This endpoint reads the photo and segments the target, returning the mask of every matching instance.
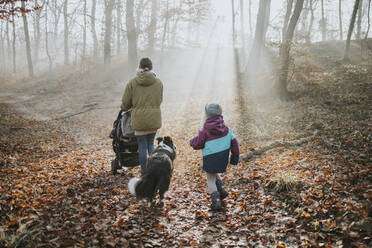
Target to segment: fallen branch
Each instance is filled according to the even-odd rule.
[[[55,120],[60,120],[65,119],[78,115],[85,113],[92,110],[94,110],[97,108],[89,108],[83,111],[81,111],[74,113],[73,113],[59,117],[52,119]]]
[[[255,149],[246,153],[241,156],[242,161],[248,161],[255,156],[257,156],[261,155],[267,151],[268,151],[275,148],[282,147],[286,147],[286,148],[295,146],[299,146],[308,142],[312,140],[317,136],[318,132],[317,130],[313,135],[297,140],[291,141],[276,141],[266,146],[262,147],[259,149]]]
[[[99,104],[97,103],[90,103],[92,104],[88,104],[84,105],[85,108],[86,109],[78,112],[72,113],[62,116],[52,119],[54,120],[58,120],[65,119],[78,115],[85,113],[92,110],[99,109],[96,106]]]

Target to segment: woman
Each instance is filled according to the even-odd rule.
[[[163,85],[152,70],[152,61],[148,58],[141,58],[136,77],[130,80],[126,87],[123,95],[121,109],[125,111],[132,109],[131,114],[131,126],[135,133],[138,142],[139,150],[139,160],[141,167],[141,174],[145,173],[146,170],[147,154],[151,155],[154,149],[154,140],[156,132],[161,126],[161,112],[160,107],[163,97]]]

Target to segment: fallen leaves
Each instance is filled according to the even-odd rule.
[[[294,102],[285,103],[281,102],[267,109],[253,102],[247,108],[245,114],[239,114],[234,103],[226,105],[226,121],[233,129],[240,142],[242,154],[276,140],[293,141],[298,137],[305,137],[316,129],[320,130],[319,135],[308,143],[289,148],[278,147],[256,157],[249,162],[229,167],[222,177],[230,194],[224,201],[225,211],[217,213],[209,211],[210,198],[204,173],[201,169],[201,155],[189,148],[188,141],[197,130],[199,123],[197,119],[188,121],[202,105],[203,99],[195,100],[192,106],[183,113],[179,105],[167,106],[162,132],[174,136],[177,143],[177,159],[170,189],[167,193],[164,207],[149,208],[129,194],[126,188],[128,179],[139,172],[137,168],[125,170],[113,177],[108,170],[110,160],[113,156],[111,145],[103,136],[86,145],[81,144],[63,130],[67,126],[81,126],[81,118],[60,128],[58,123],[41,122],[26,120],[9,110],[4,116],[8,123],[17,123],[25,128],[2,131],[0,122],[0,191],[0,246],[33,244],[58,246],[123,247],[180,247],[184,246],[207,247],[215,245],[238,247],[339,247],[346,245],[357,247],[368,247],[371,241],[371,227],[370,209],[372,197],[370,185],[371,166],[367,163],[369,156],[368,145],[371,141],[368,133],[370,120],[359,109],[361,103],[350,96],[337,95],[330,91],[331,104],[313,96],[305,96]],[[349,77],[355,77],[360,68],[347,68]],[[96,116],[82,123],[94,123]],[[342,104],[345,99],[357,106]],[[106,128],[99,130],[106,135]],[[277,184],[269,186],[273,181]]]

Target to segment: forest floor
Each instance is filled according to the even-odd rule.
[[[170,189],[166,194],[164,207],[147,208],[128,193],[127,184],[131,177],[139,175],[139,168],[124,169],[114,176],[110,171],[110,163],[114,156],[108,135],[118,112],[124,81],[114,79],[103,84],[94,73],[64,72],[56,76],[1,86],[0,107],[0,247],[274,247],[372,247],[372,211],[371,120],[372,64],[371,58],[351,64],[341,63],[330,57],[324,58],[333,63],[331,67],[319,66],[308,72],[298,68],[289,87],[296,96],[295,100],[281,101],[265,95],[252,93],[253,86],[242,89],[230,82],[235,68],[226,68],[226,64],[233,64],[231,53],[223,50],[210,52],[219,62],[202,66],[204,70],[211,71],[214,76],[206,80],[194,79],[187,70],[183,72],[184,78],[172,71],[159,77],[170,84],[165,91],[165,101],[163,105],[163,126],[158,135],[172,135],[177,146],[177,156]],[[201,153],[190,148],[188,143],[201,127],[203,106],[210,101],[217,101],[222,104],[226,124],[232,128],[240,143],[241,155],[250,154],[275,142],[281,142],[275,148],[240,161],[237,166],[230,166],[222,176],[229,194],[225,201],[225,211],[213,212],[209,210],[210,199],[204,174],[201,168]],[[167,61],[171,65],[177,60],[176,56]],[[199,64],[195,63],[195,68],[189,68],[190,72],[197,70]]]

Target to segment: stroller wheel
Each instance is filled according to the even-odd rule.
[[[117,173],[118,166],[118,162],[117,159],[113,159],[115,160],[112,160],[111,165],[111,171],[113,174],[114,175],[118,174]]]

